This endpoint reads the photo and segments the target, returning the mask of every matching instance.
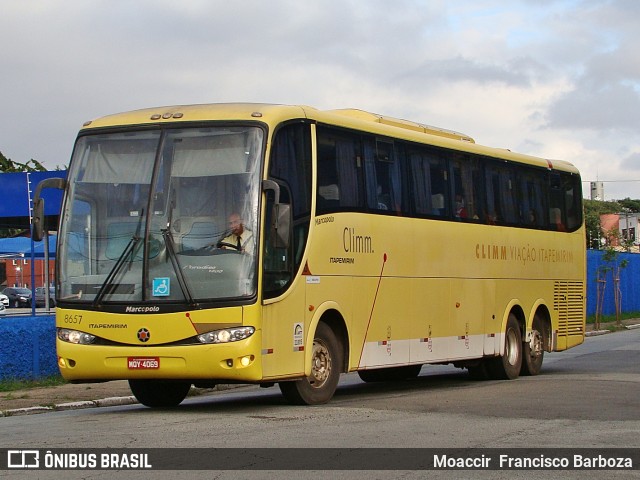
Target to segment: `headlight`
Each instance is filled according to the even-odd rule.
[[[231,328],[213,331],[202,334],[197,337],[200,342],[206,344],[213,344],[233,342],[243,340],[251,336],[255,331],[255,327],[237,327],[235,328]]]
[[[59,328],[57,331],[57,336],[59,340],[70,343],[77,344],[90,344],[94,342],[96,337],[93,335],[87,333],[74,330],[65,329]]]

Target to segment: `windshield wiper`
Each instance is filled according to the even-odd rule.
[[[138,231],[130,240],[118,259],[110,271],[97,294],[93,302],[93,306],[96,307],[101,303],[104,297],[109,291],[114,289],[112,282],[121,270],[128,256],[130,257],[130,261],[132,262],[136,252],[136,248],[140,242],[142,238],[138,235]]]
[[[170,259],[178,281],[179,285],[184,296],[190,305],[191,306],[195,306],[196,304],[185,276],[180,265],[175,249],[175,244],[169,228],[161,230],[162,235],[169,259]]]
[[[142,223],[144,216],[144,209],[143,209],[139,218],[134,235],[131,238],[118,259],[110,271],[97,294],[93,302],[93,306],[94,308],[98,307],[107,293],[112,293],[118,287],[112,284],[112,282],[121,270],[128,256],[130,256],[130,264],[132,263],[137,250],[136,248],[142,239],[140,235]]]

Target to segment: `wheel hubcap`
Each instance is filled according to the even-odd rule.
[[[330,353],[326,345],[318,340],[314,340],[313,348],[312,363],[311,375],[309,379],[310,384],[315,388],[321,388],[330,376],[332,366]]]
[[[537,330],[533,330],[529,346],[530,346],[530,357],[535,358],[542,356],[543,346],[543,341],[541,333]]]
[[[506,343],[506,359],[510,365],[515,365],[517,361],[517,348],[516,344],[517,340],[515,332],[513,330],[509,330],[507,334]]]

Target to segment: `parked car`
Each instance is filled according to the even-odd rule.
[[[6,313],[6,309],[5,305],[1,302],[0,303],[0,316],[4,315]]]
[[[35,302],[37,307],[45,306],[46,295],[47,287],[37,287],[35,291]],[[56,307],[55,300],[55,291],[54,287],[49,287],[49,307]]]
[[[2,293],[0,293],[0,304],[2,304],[5,308],[9,307],[9,299],[7,296]]]
[[[9,306],[17,308],[20,307],[31,307],[31,290],[26,288],[16,287],[7,287],[1,292],[8,297],[9,301]]]

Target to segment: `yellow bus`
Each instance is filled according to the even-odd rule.
[[[178,406],[191,388],[233,383],[278,385],[286,399],[296,404],[319,404],[331,400],[342,372],[357,372],[365,382],[415,378],[424,364],[450,364],[467,369],[473,378],[511,379],[540,373],[544,352],[560,351],[583,343],[585,328],[585,241],[580,174],[572,165],[481,146],[465,134],[351,109],[322,111],[310,107],[257,104],[215,104],[153,108],[108,116],[85,123],[77,137],[66,181],[40,186],[65,188],[57,245],[56,314],[58,365],[64,378],[74,383],[127,379],[137,400],[150,407]],[[34,237],[42,236],[42,201],[34,202]]]

